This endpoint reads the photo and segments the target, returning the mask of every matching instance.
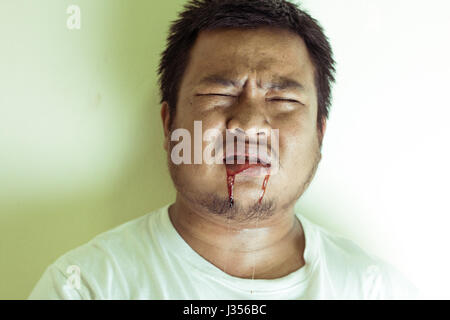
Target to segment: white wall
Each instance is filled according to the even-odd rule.
[[[450,298],[446,288],[450,283],[450,231],[450,207],[448,199],[450,175],[450,156],[448,140],[450,136],[449,68],[450,46],[449,39],[450,21],[450,2],[434,0],[428,2],[399,0],[303,0],[301,6],[322,24],[334,48],[337,65],[337,83],[334,89],[334,100],[323,149],[323,159],[317,176],[311,187],[298,204],[311,219],[355,241],[367,250],[392,263],[420,288],[435,298]]]
[[[86,242],[102,232],[171,202],[175,197],[162,143],[163,136],[156,73],[160,53],[163,49],[170,21],[174,19],[186,0],[0,0],[0,299],[26,299],[47,266],[64,253]],[[71,29],[66,26],[70,16],[66,10],[73,4],[80,6],[81,29]]]

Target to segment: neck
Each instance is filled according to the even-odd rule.
[[[280,210],[268,218],[261,221],[257,219],[245,222],[238,222],[227,219],[226,215],[220,216],[210,213],[201,208],[195,207],[188,201],[178,194],[176,202],[169,209],[169,216],[174,226],[183,239],[200,255],[214,265],[230,275],[242,278],[249,278],[272,279],[284,276],[298,269],[304,265],[303,254],[305,242],[303,231],[300,223],[295,217],[293,205],[284,210]]]

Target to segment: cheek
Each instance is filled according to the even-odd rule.
[[[209,141],[205,140],[206,136],[205,133],[210,130],[221,133],[224,131],[225,123],[224,118],[217,114],[199,118],[198,114],[184,117],[183,113],[178,115],[177,127],[189,130],[191,138],[191,164],[181,164],[177,165],[172,162],[170,157],[173,149],[179,142],[171,142],[168,154],[171,165],[170,170],[175,174],[177,179],[185,185],[190,185],[192,189],[200,189],[204,187],[215,189],[215,181],[221,185],[225,183],[226,179],[226,174],[225,167],[221,164],[212,163],[207,165],[205,158],[208,150],[211,157],[214,160],[215,151],[214,146],[224,140],[217,139],[217,135],[213,134]],[[201,151],[198,155],[201,159],[201,163],[195,164],[195,144],[201,144]]]
[[[199,114],[197,119],[201,120],[202,122],[203,130],[204,132],[209,129],[215,129],[219,130],[224,131],[226,127],[226,120],[227,118],[225,114],[221,112],[209,112],[211,113],[207,113]]]
[[[280,131],[280,144],[281,160],[283,163],[283,167],[292,169],[295,168],[307,167],[314,160],[317,149],[317,132],[315,124],[307,123],[298,123],[283,127]]]

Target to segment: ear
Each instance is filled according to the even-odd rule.
[[[321,120],[321,128],[322,129],[318,128],[319,139],[320,145],[322,145],[323,139],[326,131],[327,125],[327,120],[324,116]]]
[[[324,117],[321,122],[322,122],[322,139],[325,134],[327,126],[327,119]]]
[[[161,117],[163,126],[164,134],[164,142],[163,146],[166,151],[168,151],[169,146],[170,132],[170,121],[171,123],[169,106],[167,102],[163,102],[161,108]]]

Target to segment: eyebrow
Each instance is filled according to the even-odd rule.
[[[262,86],[265,87],[263,88],[270,89],[280,90],[291,89],[298,89],[303,91],[304,90],[304,86],[295,80],[287,77],[275,77],[272,81]]]
[[[209,75],[211,76],[207,76],[200,80],[199,84],[217,84],[225,86],[241,87],[241,82],[229,79],[228,79],[225,77],[218,75]]]
[[[293,79],[287,77],[281,76],[274,76],[271,81],[262,85],[258,82],[258,87],[266,89],[280,90],[293,89],[298,89],[303,91],[305,89],[303,85],[297,81]],[[234,87],[238,88],[242,86],[242,81],[233,80],[220,75],[209,75],[200,80],[199,84],[216,84],[229,87]]]

